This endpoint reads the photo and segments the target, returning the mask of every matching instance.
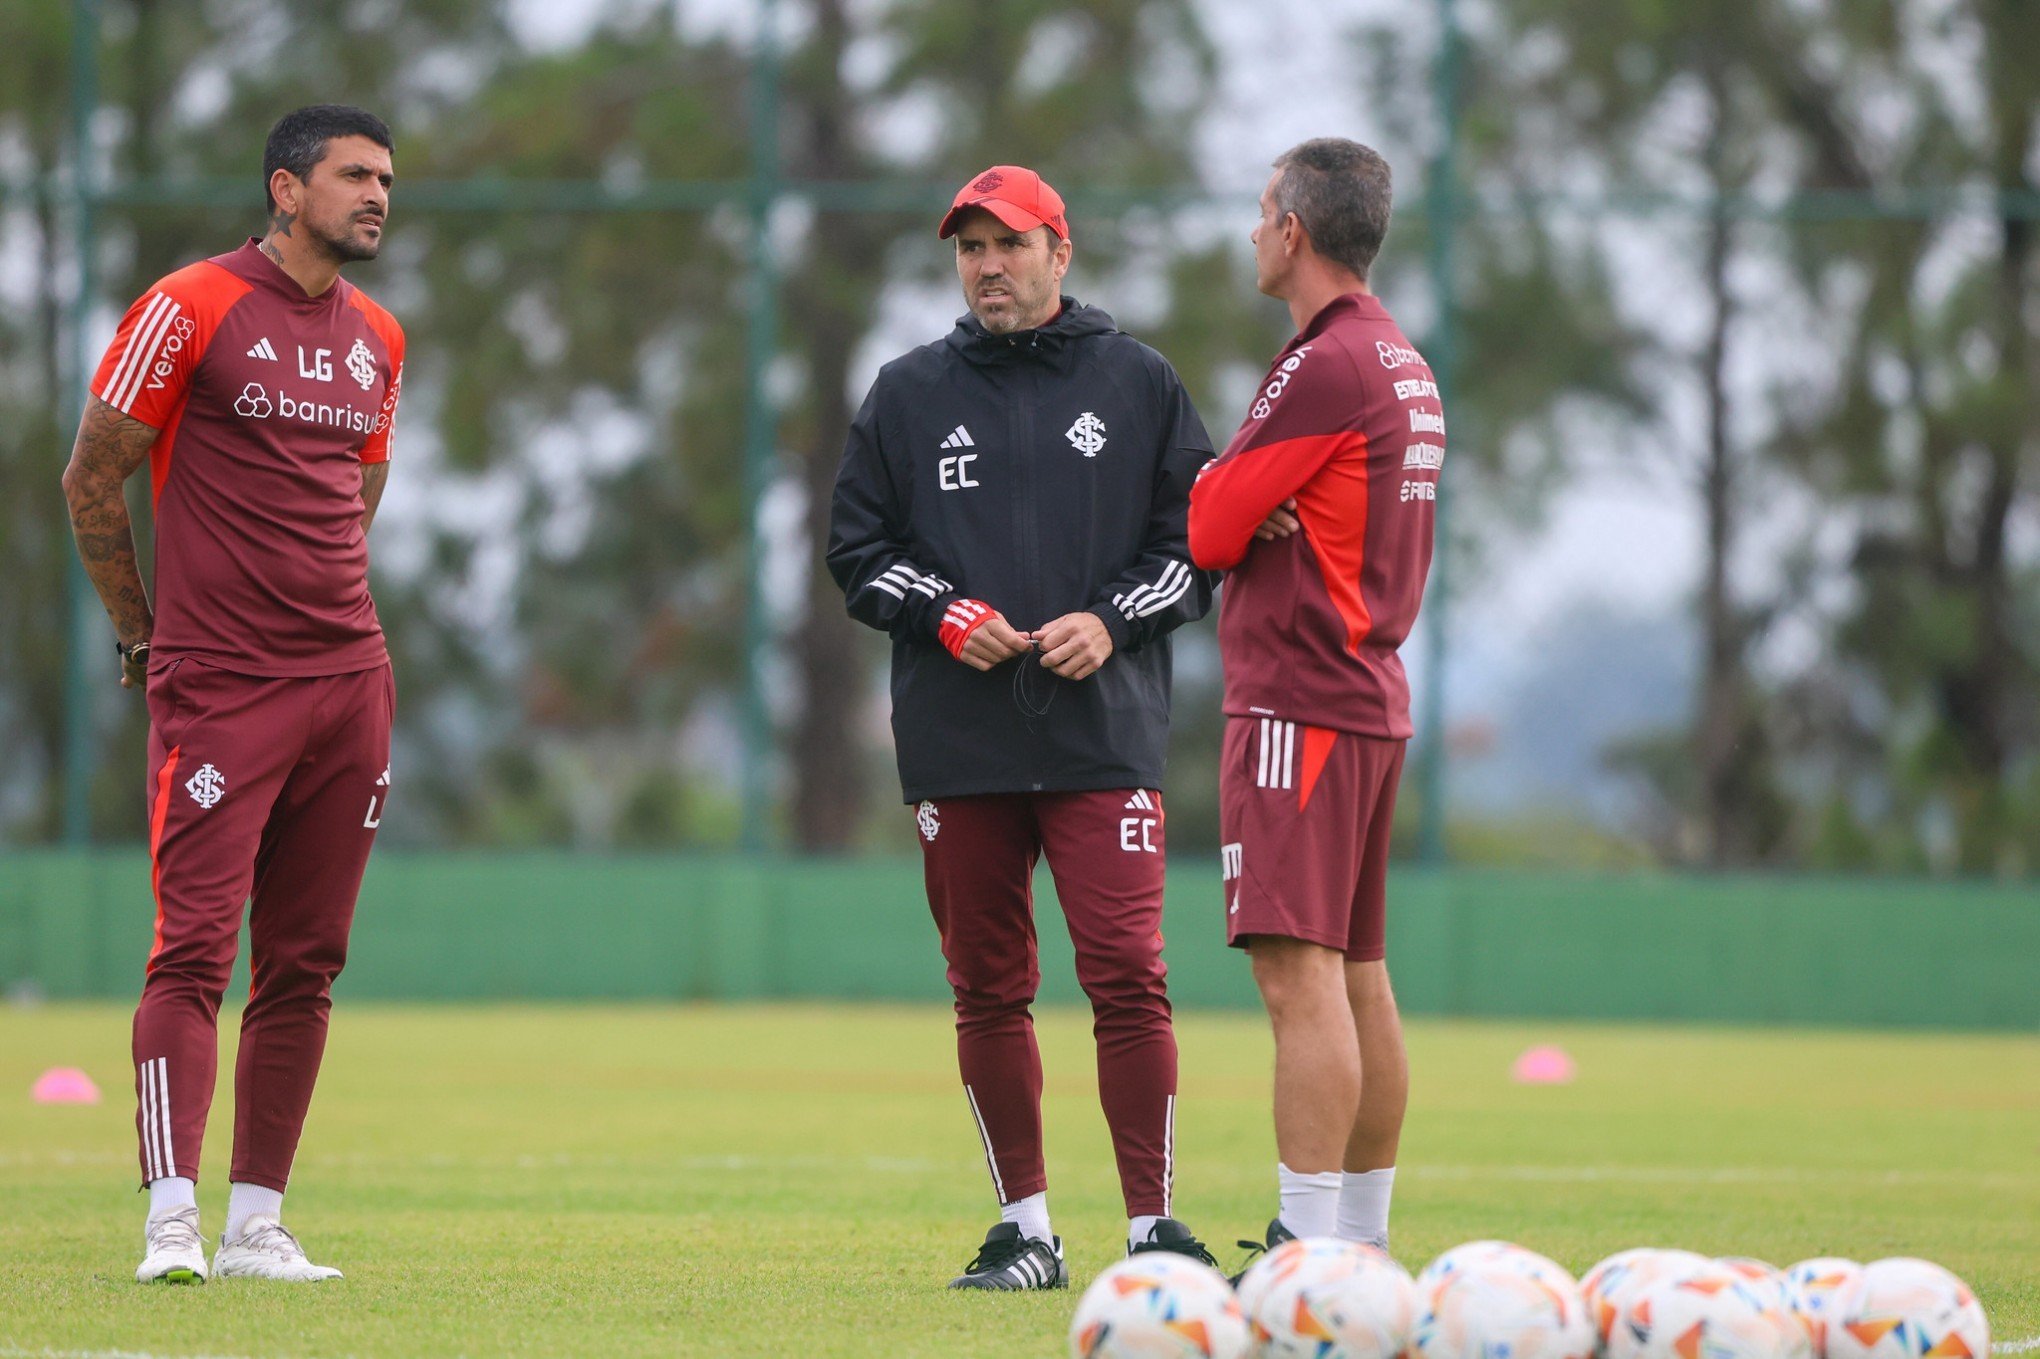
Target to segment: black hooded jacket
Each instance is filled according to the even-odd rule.
[[[1165,762],[1171,683],[1169,631],[1208,612],[1216,578],[1190,565],[1186,521],[1189,490],[1212,445],[1174,370],[1158,353],[1117,330],[1108,314],[1065,297],[1058,317],[1036,330],[995,337],[967,314],[945,339],[916,349],[883,367],[853,424],[835,489],[827,562],[853,617],[892,636],[893,725],[904,796],[908,802],[973,794],[1160,786]],[[981,673],[951,656],[938,638],[947,605],[961,597],[983,600],[1024,632],[1081,609],[1097,614],[1111,635],[1115,651],[1096,674],[1072,683],[1051,675],[1032,654]]]

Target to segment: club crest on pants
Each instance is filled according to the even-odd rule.
[[[931,801],[924,800],[919,805],[916,812],[916,820],[921,834],[926,841],[932,842],[936,839],[940,829],[940,822],[936,805]]]
[[[212,763],[205,763],[184,785],[187,792],[202,808],[209,809],[218,804],[224,796],[226,785],[225,777]]]

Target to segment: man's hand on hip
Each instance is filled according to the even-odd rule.
[[[1032,634],[1034,645],[1042,654],[1042,664],[1049,671],[1065,679],[1080,680],[1097,671],[1112,654],[1114,649],[1111,637],[1102,620],[1091,612],[1074,612],[1053,620]]]

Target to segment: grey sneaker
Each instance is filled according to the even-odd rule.
[[[1066,1289],[1070,1283],[1060,1236],[1048,1241],[1022,1236],[1019,1224],[1002,1222],[991,1228],[976,1257],[964,1273],[949,1283],[949,1288],[1003,1291]]]
[[[145,1224],[145,1257],[136,1273],[137,1282],[188,1283],[204,1283],[208,1274],[202,1240],[198,1232],[199,1212],[193,1204],[151,1216]]]
[[[256,1278],[286,1282],[316,1282],[343,1278],[340,1270],[310,1263],[295,1236],[274,1219],[258,1216],[247,1220],[239,1237],[230,1242],[223,1240],[214,1258],[213,1269],[216,1276]]]

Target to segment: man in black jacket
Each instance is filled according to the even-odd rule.
[[[930,899],[955,996],[960,1070],[1003,1214],[954,1288],[1065,1288],[1069,1277],[1047,1211],[1040,1108],[1042,1073],[1029,1010],[1039,982],[1030,879],[1045,851],[1075,947],[1078,976],[1094,1008],[1100,1088],[1129,1214],[1129,1248],[1211,1257],[1171,1212],[1177,1056],[1160,952],[1165,851],[1162,800],[1171,677],[1169,632],[1209,610],[1213,579],[1190,565],[1186,533],[1188,491],[1212,446],[1175,372],[1160,355],[1117,330],[1107,314],[1059,294],[1072,252],[1062,199],[1030,169],[997,165],[960,190],[938,234],[951,238],[969,312],[948,336],[884,366],[853,425],[835,492],[828,563],[854,617],[891,635],[893,720],[904,797],[915,806]]]

